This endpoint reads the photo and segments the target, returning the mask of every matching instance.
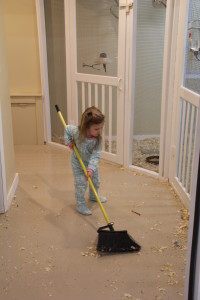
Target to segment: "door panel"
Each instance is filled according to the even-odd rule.
[[[88,106],[95,105],[106,115],[106,123],[103,138],[103,150],[102,157],[117,163],[123,163],[123,125],[124,103],[124,76],[125,54],[125,41],[126,7],[118,7],[116,1],[107,1],[89,0],[83,1],[79,0],[75,1],[71,0],[71,23],[70,21],[71,28],[76,28],[72,35],[71,56],[72,60],[71,65],[72,91],[73,105],[72,110],[73,122],[77,125],[80,121],[82,113]]]
[[[192,175],[195,162],[194,161],[194,155],[197,143],[198,135],[197,137],[198,128],[200,93],[199,87],[200,85],[200,77],[197,69],[200,65],[200,61],[198,61],[198,53],[193,48],[194,41],[197,37],[196,33],[192,33],[192,25],[198,14],[198,20],[200,17],[200,4],[198,0],[185,0],[180,2],[180,8],[181,14],[178,34],[179,38],[179,42],[177,50],[177,57],[179,58],[176,62],[176,70],[174,103],[173,120],[172,128],[174,128],[173,132],[171,150],[170,173],[170,180],[182,198],[186,206],[189,207],[191,192]],[[193,29],[193,30],[198,32],[200,28]],[[198,36],[198,41],[200,40]]]
[[[126,49],[127,15],[132,14],[132,1],[128,1],[129,5],[122,1],[108,0],[104,1],[94,0],[65,0],[61,1],[55,0],[43,0],[45,21],[47,54],[49,93],[49,105],[51,124],[51,136],[53,141],[63,143],[63,130],[62,125],[58,121],[54,105],[58,103],[68,124],[78,125],[83,111],[89,106],[94,105],[100,108],[106,116],[106,122],[103,137],[103,148],[102,157],[117,163],[123,164],[123,144],[124,140],[123,136],[124,124],[124,95],[126,55]],[[131,51],[131,45],[128,51]]]

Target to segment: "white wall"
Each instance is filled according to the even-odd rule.
[[[2,5],[6,38],[6,42],[8,62],[8,66],[10,85],[10,95],[36,95],[41,94],[41,90],[40,69],[39,60],[38,37],[37,28],[36,9],[35,0],[2,0]]]
[[[11,98],[13,121],[14,144],[44,144],[43,113],[42,107],[41,86],[40,69],[39,56],[38,35],[37,28],[36,7],[35,0],[17,0],[2,0],[2,5],[5,31],[6,49],[8,63],[9,83],[10,81],[9,90]]]

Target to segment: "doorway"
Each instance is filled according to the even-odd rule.
[[[152,171],[158,176],[161,112],[161,99],[164,43],[165,27],[166,4],[149,1],[129,1],[125,4],[121,1],[115,0],[99,1],[95,0],[79,1],[37,0],[42,21],[41,32],[45,33],[46,39],[42,36],[44,45],[43,58],[47,61],[48,71],[46,78],[46,84],[48,91],[45,96],[46,100],[47,129],[49,138],[48,142],[64,143],[63,128],[58,119],[54,105],[58,104],[68,124],[78,125],[82,113],[87,106],[94,105],[99,107],[106,116],[102,157],[113,162],[128,166],[134,166]],[[156,157],[156,161],[150,161],[151,156]]]
[[[134,105],[133,116],[132,161],[132,165],[141,168],[158,173],[159,169],[160,136],[161,118],[162,83],[163,71],[164,46],[165,32],[165,24],[167,4],[163,1],[137,1],[137,13],[136,36],[136,45],[135,50],[136,54],[135,75]]]
[[[83,1],[55,1],[57,0],[47,1],[40,1],[39,9],[43,11],[44,31],[46,34],[46,57],[48,69],[48,79],[49,95],[48,104],[50,117],[47,128],[51,131],[50,136],[50,141],[63,144],[64,142],[62,125],[58,119],[55,108],[55,104],[59,105],[62,112],[67,123],[78,125],[82,114],[86,107],[94,105],[98,107],[106,116],[106,123],[103,138],[103,148],[102,157],[116,163],[123,164],[123,135],[124,113],[125,77],[126,41],[126,30],[127,16],[132,13],[132,9],[133,3],[125,5],[114,0],[103,1],[91,0]]]

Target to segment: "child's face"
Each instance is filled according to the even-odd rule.
[[[91,125],[87,132],[87,136],[90,137],[97,137],[101,135],[104,125],[104,122],[103,122],[99,124],[95,124]]]

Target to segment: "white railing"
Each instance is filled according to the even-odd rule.
[[[191,190],[192,174],[194,162],[194,148],[196,143],[197,135],[196,137],[197,127],[198,106],[182,98],[180,100],[180,118],[179,127],[178,148],[177,159],[176,172],[177,180],[187,194],[190,194]]]
[[[104,76],[101,83],[96,83],[95,80],[86,81],[87,76],[81,79],[81,81],[77,80],[77,94],[79,121],[82,113],[84,112],[86,108],[93,105],[99,108],[106,117],[106,121],[105,128],[103,134],[103,150],[105,153],[109,153],[113,155],[117,155],[117,95],[117,80],[114,78],[111,79],[111,83],[107,84]],[[108,77],[106,81],[110,81],[110,77]],[[91,76],[91,78],[95,77]]]

